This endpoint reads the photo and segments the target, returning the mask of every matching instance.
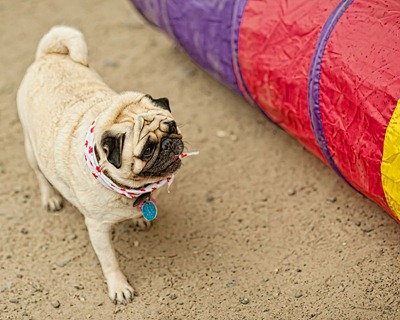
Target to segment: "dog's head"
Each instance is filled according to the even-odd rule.
[[[115,105],[107,111],[103,113],[97,122],[95,135],[96,145],[96,155],[102,171],[112,180],[121,186],[132,188],[139,188],[149,183],[153,183],[174,173],[181,165],[181,160],[176,156],[183,152],[184,146],[181,133],[172,115],[167,98],[155,99],[148,95],[130,92],[121,95],[114,103]]]

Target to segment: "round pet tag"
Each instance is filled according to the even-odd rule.
[[[155,219],[157,215],[157,208],[155,204],[151,199],[150,201],[146,201],[142,204],[140,206],[143,216],[147,221],[151,221]]]

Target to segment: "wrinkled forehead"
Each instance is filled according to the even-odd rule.
[[[160,112],[159,110],[153,110],[143,114],[138,115],[134,118],[133,137],[134,141],[138,142],[142,140],[151,133],[157,131],[162,126],[164,121],[173,120],[169,113]]]

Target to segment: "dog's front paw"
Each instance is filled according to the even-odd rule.
[[[126,304],[133,301],[134,293],[134,289],[130,286],[125,277],[122,273],[116,273],[108,278],[108,293],[109,297],[113,303],[118,304]]]
[[[145,231],[151,228],[152,222],[144,219],[143,217],[140,217],[133,220],[134,226],[134,230],[139,231]]]
[[[62,209],[63,205],[63,199],[59,193],[55,191],[53,192],[51,192],[42,196],[42,206],[46,209],[50,211],[58,211]]]

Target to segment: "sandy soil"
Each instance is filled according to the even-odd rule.
[[[264,118],[260,113],[197,67],[161,33],[146,24],[127,1],[78,1],[32,1],[14,0],[0,3],[0,172],[0,319],[359,319],[400,319],[400,227],[377,206],[351,189],[296,141]],[[114,240],[123,270],[138,293],[133,304],[115,307],[108,299],[101,269],[89,242],[81,214],[69,204],[61,213],[51,214],[40,208],[38,186],[25,158],[21,128],[17,117],[15,101],[16,92],[25,70],[32,61],[38,40],[52,26],[59,23],[74,25],[85,33],[90,49],[90,62],[113,88],[119,91],[132,89],[149,93],[156,97],[169,96],[175,116],[181,125],[190,151],[201,150],[201,156],[188,159],[176,178],[171,194],[163,193],[159,199],[160,214],[154,227],[149,232],[134,232],[132,223],[128,221],[115,227]]]

